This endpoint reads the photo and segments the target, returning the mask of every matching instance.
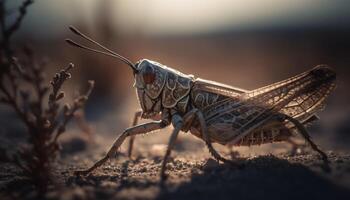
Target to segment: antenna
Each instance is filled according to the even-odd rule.
[[[66,42],[71,45],[79,48],[97,53],[98,53],[116,58],[120,59],[122,61],[132,67],[133,71],[136,72],[137,70],[135,66],[131,61],[124,57],[118,54],[104,46],[97,42],[81,32],[79,30],[72,26],[69,26],[69,29],[75,34],[94,44],[103,49],[107,51],[107,52],[102,51],[91,48],[88,47],[80,44],[70,39],[66,39]]]

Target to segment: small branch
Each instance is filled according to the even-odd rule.
[[[74,64],[69,64],[66,68],[62,70],[53,77],[51,82],[51,90],[48,97],[48,103],[44,102],[49,91],[50,86],[45,84],[44,65],[36,62],[33,52],[30,48],[23,49],[24,55],[20,63],[14,56],[11,46],[10,38],[20,27],[28,8],[34,1],[32,0],[24,0],[22,4],[19,8],[19,14],[12,25],[6,26],[6,15],[5,0],[0,0],[0,27],[1,31],[0,52],[0,103],[5,104],[12,108],[18,116],[20,121],[24,123],[27,129],[28,143],[27,148],[19,150],[11,160],[16,165],[23,170],[23,174],[31,179],[38,190],[38,194],[44,194],[48,187],[48,183],[53,180],[51,176],[51,165],[54,160],[58,150],[58,139],[65,131],[67,125],[77,111],[84,106],[94,86],[94,81],[89,81],[89,87],[85,94],[81,95],[74,100],[70,108],[67,104],[62,108],[63,112],[63,116],[60,115],[59,111],[61,107],[60,100],[65,96],[62,89],[63,84],[72,76],[69,72],[73,68]],[[28,89],[24,85],[32,87]],[[27,68],[22,68],[22,64]]]
[[[69,72],[74,66],[71,62],[66,68],[55,74],[55,75],[50,83],[51,85],[51,93],[49,94],[48,107],[47,111],[46,112],[48,116],[48,122],[49,120],[51,126],[50,135],[54,131],[57,125],[57,112],[58,114],[59,105],[58,101],[62,99],[65,95],[63,91],[60,91],[62,87],[63,83],[71,77],[71,75]]]
[[[5,26],[5,35],[3,35],[7,38],[10,38],[13,34],[15,32],[18,30],[27,12],[27,8],[33,3],[34,3],[34,0],[25,0],[19,8],[18,11],[19,11],[19,15],[16,20],[7,30]]]
[[[10,46],[10,39],[13,34],[18,30],[23,19],[27,11],[27,8],[35,1],[33,0],[27,0],[23,1],[22,5],[18,8],[19,14],[17,18],[14,23],[7,28],[6,25],[6,2],[5,0],[1,0],[0,3],[0,24],[2,39],[0,43],[1,45],[1,56],[3,60],[1,62],[0,77],[0,81],[2,81],[4,73],[7,73],[8,76],[12,76],[12,73],[8,71],[10,71],[10,67],[13,63],[13,52]],[[11,81],[12,86],[14,86],[15,82]],[[14,80],[13,77],[10,77],[10,80]]]
[[[50,83],[52,87],[52,91],[50,95],[49,96],[49,107],[50,107],[56,103],[57,103],[57,101],[63,97],[63,93],[59,94],[58,93],[62,86],[64,82],[70,78],[71,78],[71,74],[69,72],[74,66],[74,64],[70,63],[67,68],[66,68],[62,70],[58,73],[56,73],[53,79]]]
[[[73,105],[71,108],[69,105],[65,105],[63,113],[64,114],[64,118],[62,123],[61,124],[58,128],[56,134],[52,143],[57,143],[57,141],[59,137],[65,130],[65,128],[68,123],[73,117],[76,111],[82,108],[85,104],[93,89],[94,85],[94,81],[90,80],[89,82],[88,80],[88,89],[85,94],[81,95],[74,100]]]

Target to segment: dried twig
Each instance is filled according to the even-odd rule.
[[[0,53],[0,102],[9,106],[15,111],[19,118],[26,126],[29,146],[25,149],[20,149],[10,160],[20,168],[26,176],[30,177],[31,180],[38,189],[40,194],[44,194],[51,179],[51,165],[54,160],[58,150],[58,139],[65,131],[67,124],[70,122],[76,111],[82,108],[90,95],[94,85],[94,81],[89,81],[89,87],[85,94],[79,95],[71,104],[61,105],[60,101],[65,97],[64,92],[61,90],[63,85],[71,76],[69,72],[73,69],[73,64],[69,64],[66,68],[55,74],[50,83],[51,85],[47,84],[44,71],[45,67],[45,63],[38,63],[35,58],[34,52],[29,48],[24,48],[24,56],[20,59],[14,58],[14,53],[11,48],[10,38],[18,29],[26,13],[28,6],[32,4],[33,0],[25,0],[19,8],[19,15],[13,24],[6,26],[6,17],[5,0],[0,0],[0,16],[1,36],[2,36]],[[21,86],[24,82],[32,90],[25,89]],[[48,102],[45,101],[48,95]]]

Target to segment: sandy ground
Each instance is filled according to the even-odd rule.
[[[229,165],[216,162],[211,158],[202,142],[190,136],[182,135],[179,140],[168,166],[169,177],[165,185],[159,185],[159,174],[163,153],[166,146],[159,141],[164,141],[162,136],[145,137],[137,140],[133,158],[129,160],[122,152],[117,159],[109,162],[86,177],[77,177],[73,175],[73,171],[86,168],[103,155],[112,141],[101,137],[93,145],[80,143],[81,149],[78,148],[80,140],[75,140],[75,145],[79,152],[73,153],[73,149],[66,148],[59,161],[56,172],[57,189],[51,191],[45,196],[49,199],[175,199],[306,199],[350,199],[350,154],[335,152],[328,152],[331,163],[332,173],[325,173],[321,168],[321,162],[316,154],[306,150],[301,154],[294,156],[289,156],[287,147],[283,145],[262,146],[253,148],[238,148],[240,158],[244,160],[245,168],[238,170]],[[20,193],[29,199],[33,196],[32,188],[24,185],[18,188],[20,177],[14,175],[16,170],[7,163],[2,163],[0,177],[1,199],[17,199]],[[216,146],[223,155],[229,157],[230,153],[227,149]],[[69,140],[67,146],[71,146],[73,140]],[[120,151],[125,152],[126,144]],[[13,191],[11,195],[7,195],[9,191]]]

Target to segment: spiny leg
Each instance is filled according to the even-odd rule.
[[[180,130],[185,130],[185,131],[189,130],[190,127],[194,119],[195,115],[195,113],[199,110],[197,109],[192,109],[183,116],[183,118],[182,119],[179,115],[175,115],[172,117],[172,121],[174,128],[174,129],[169,140],[169,142],[168,147],[163,160],[161,168],[161,184],[165,182],[164,181],[166,178],[167,177],[165,173],[166,169],[166,165],[168,161],[168,159],[171,153],[171,151],[174,145],[178,134]]]
[[[130,136],[128,150],[128,157],[131,158],[133,147],[134,142],[135,138],[135,136]],[[135,112],[133,121],[132,126],[136,126],[140,117],[141,117],[142,111],[140,110]]]
[[[172,123],[174,127],[171,136],[169,140],[167,149],[162,163],[160,175],[161,175],[161,183],[163,183],[167,177],[165,173],[166,169],[166,165],[168,161],[168,159],[171,153],[171,151],[174,146],[178,135],[183,125],[183,121],[181,117],[178,115],[174,115],[172,118]]]
[[[310,136],[304,126],[296,119],[287,115],[284,115],[284,117],[295,125],[295,126],[299,131],[299,132],[310,145],[312,149],[316,151],[320,154],[322,159],[328,168],[329,168],[328,163],[329,163],[327,155],[323,151],[319,149],[317,145],[312,141]]]
[[[192,109],[183,116],[183,118],[182,118],[178,115],[175,114],[172,118],[172,123],[174,127],[174,129],[170,138],[169,141],[168,147],[165,155],[163,161],[161,169],[161,183],[165,180],[166,176],[165,173],[166,169],[166,165],[172,149],[174,145],[178,134],[180,130],[185,130],[185,131],[189,129],[194,119],[196,113],[198,109]]]
[[[286,141],[286,142],[290,144],[292,148],[290,154],[291,156],[295,156],[297,153],[299,154],[305,151],[305,144],[300,144],[292,139],[290,136]],[[319,119],[319,117],[315,115],[312,115],[311,117],[306,120],[299,122],[305,127],[315,121]]]
[[[102,165],[109,159],[116,156],[117,152],[117,151],[127,137],[142,134],[144,134],[151,131],[163,128],[167,125],[164,121],[153,121],[155,122],[151,122],[139,125],[125,130],[118,138],[105,156],[94,164],[93,166],[86,170],[78,171],[75,172],[76,175],[86,175],[90,173],[100,166]]]
[[[197,109],[193,109],[190,111],[182,118],[178,115],[174,115],[172,118],[172,123],[174,127],[174,129],[170,138],[167,150],[165,155],[163,161],[161,169],[161,183],[163,183],[166,178],[166,174],[165,173],[166,169],[166,165],[172,149],[174,145],[179,132],[181,129],[188,130],[190,127],[193,121],[195,116],[197,116],[199,120],[201,127],[202,133],[204,138],[203,138],[206,142],[208,147],[212,155],[218,160],[236,165],[238,164],[235,161],[227,160],[219,155],[212,146],[211,142],[208,142],[207,141],[209,141],[209,137],[207,133],[207,130],[204,118],[201,112]]]

